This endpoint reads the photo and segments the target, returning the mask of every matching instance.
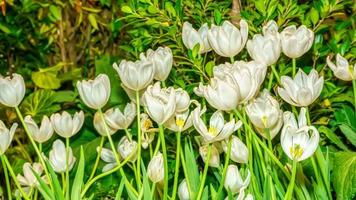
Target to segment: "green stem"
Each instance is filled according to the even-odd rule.
[[[181,132],[179,131],[176,136],[177,138],[177,142],[176,159],[175,172],[174,176],[174,180],[172,196],[172,200],[175,200],[176,198],[177,191],[178,187],[178,178],[179,174],[180,160],[181,143]]]
[[[296,60],[294,57],[292,60],[292,71],[293,79],[295,77],[296,73]]]
[[[131,134],[128,129],[124,129],[125,133],[129,140],[130,141],[132,141],[132,137]]]
[[[211,155],[212,144],[209,144],[208,148],[207,159],[206,157],[205,164],[203,174],[200,185],[198,192],[197,198],[195,199],[201,199],[201,195],[202,196],[205,184],[205,182],[209,166],[209,163]]]
[[[354,78],[352,81],[353,87],[354,100],[355,114],[356,112],[356,81]]]
[[[271,68],[274,75],[274,78],[275,76],[278,83],[279,84],[280,83],[280,79],[279,74],[276,69],[275,66],[276,65],[271,65]]]
[[[104,144],[105,138],[106,137],[102,136],[101,139],[98,152],[97,151],[97,155],[95,163],[90,176],[88,180],[91,180],[94,176],[96,172],[98,165],[100,161],[100,158],[102,150]]]
[[[15,107],[16,112],[22,124],[26,134],[30,141],[32,146],[33,146],[37,155],[38,156],[41,163],[44,169],[46,175],[48,179],[48,180],[51,180],[51,176],[50,176],[43,158],[41,153],[38,148],[31,134],[30,133],[22,115],[21,112],[18,107]],[[50,181],[49,182],[51,188],[53,188],[52,182]]]
[[[137,152],[137,158],[138,156],[137,163],[137,176],[136,180],[138,188],[142,187],[141,186],[141,168],[140,164],[141,160],[141,142],[142,144],[141,137],[141,130],[140,113],[140,100],[139,91],[136,91],[136,109],[137,115],[136,113],[137,119],[137,135],[138,139]]]
[[[267,86],[268,91],[270,91],[272,87],[273,79],[274,76],[272,71],[271,70],[268,84],[268,88]]]
[[[232,56],[231,58],[230,56],[230,61],[232,65],[234,62],[234,57]]]
[[[9,179],[8,170],[5,162],[2,156],[1,155],[1,160],[3,168],[5,179],[7,192],[8,198],[10,200],[12,199],[11,187]]]
[[[288,187],[284,200],[291,200],[293,195],[293,193],[295,182],[297,167],[297,162],[293,160],[292,173],[292,175],[289,186]]]
[[[101,117],[104,122],[104,126],[106,133],[107,136],[112,150],[115,157],[116,161],[119,167],[120,166],[121,166],[121,162],[116,149],[114,145],[113,141],[109,132],[108,126],[107,125],[103,114],[101,109],[98,110],[98,111]],[[123,170],[122,168],[119,168],[120,172],[120,174],[125,181],[125,186],[131,190],[131,191],[135,193],[135,195],[138,195],[138,193],[133,187],[129,181],[127,180],[126,175]],[[130,155],[129,157],[131,157]]]
[[[228,147],[226,155],[225,160],[222,176],[221,181],[220,179],[220,183],[217,194],[219,198],[220,194],[222,191],[226,177],[226,174],[229,163],[231,153],[232,139],[230,138],[228,143]]]
[[[70,145],[69,147],[70,139],[68,138],[66,138],[66,173],[65,171],[66,175],[66,194],[65,192],[66,196],[66,199],[69,200],[70,188],[69,173],[69,151]]]
[[[24,199],[29,200],[31,199],[28,196],[23,190],[21,186],[17,180],[17,178],[5,154],[3,154],[2,156],[1,154],[1,159],[3,163],[7,166],[7,170],[8,170],[16,186]]]
[[[162,145],[162,149],[164,160],[164,188],[163,192],[164,192],[163,198],[164,200],[168,199],[168,168],[167,151],[165,142],[164,133],[164,129],[162,125],[159,125],[159,134]]]

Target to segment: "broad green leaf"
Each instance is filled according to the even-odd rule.
[[[51,165],[48,160],[45,160],[46,165],[51,177],[51,181],[53,186],[53,192],[56,200],[63,200],[65,199],[63,193],[61,186],[56,174],[53,169]]]
[[[42,72],[38,71],[40,72],[33,72],[31,75],[31,77],[36,86],[40,88],[47,89],[58,89],[61,85],[61,83],[57,76],[57,73],[51,72]]]
[[[200,182],[200,180],[198,168],[192,147],[186,141],[185,146],[185,163],[187,167],[187,170],[186,181],[189,182],[190,192],[191,199],[195,199],[195,197],[197,194],[199,188]]]
[[[348,148],[338,136],[330,129],[324,126],[320,126],[318,129],[319,132],[325,134],[325,135],[330,141],[336,145],[341,149],[345,151],[346,151],[350,150]]]
[[[50,5],[49,10],[52,15],[56,21],[60,20],[62,19],[61,10],[58,6]]]
[[[215,65],[215,61],[209,61],[205,66],[205,70],[209,77],[212,77],[213,73],[213,69]]]
[[[342,125],[339,125],[339,127],[342,132],[352,145],[353,144],[356,148],[356,132],[353,128],[348,125],[344,124],[340,124]]]
[[[333,173],[332,174],[332,182],[336,192],[338,200],[351,200],[355,197],[356,191],[356,153],[354,152],[337,152],[339,153],[335,153]]]
[[[55,199],[53,191],[51,191],[50,187],[46,184],[36,171],[35,171],[31,168],[29,169],[31,169],[39,184],[39,186],[37,188],[42,196],[47,200],[51,200]]]
[[[85,159],[83,149],[83,148],[81,145],[80,152],[80,158],[79,163],[77,169],[77,170],[73,183],[71,194],[71,200],[80,200],[81,198],[81,193],[83,182],[85,166]]]
[[[132,9],[128,6],[126,5],[121,7],[121,11],[125,13],[132,13]]]

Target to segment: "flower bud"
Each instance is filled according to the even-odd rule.
[[[181,183],[179,184],[178,191],[178,196],[180,200],[190,200],[190,197],[188,188],[187,184],[186,179],[183,179]]]
[[[52,150],[50,150],[49,155],[49,161],[52,167],[55,172],[60,173],[66,172],[67,166],[67,157],[66,148],[64,144],[61,140],[57,139],[53,144]],[[76,159],[73,155],[72,149],[73,148],[69,147],[68,156],[68,171],[70,171],[73,167],[76,160]]]
[[[137,158],[137,153],[136,155],[137,149],[137,142],[132,140],[131,142],[127,136],[124,136],[124,138],[123,136],[119,142],[118,147],[118,151],[122,158],[125,159],[129,157],[130,156],[129,160],[132,162],[135,162]]]
[[[163,180],[164,178],[164,159],[162,153],[158,152],[157,155],[153,156],[153,157],[149,163],[147,170],[147,174],[150,179],[153,183],[157,183]]]
[[[239,138],[235,136],[231,136],[231,150],[230,159],[238,163],[247,163],[249,154],[248,150],[246,146]],[[222,142],[222,146],[225,153],[229,152],[228,151],[228,140],[226,140]]]
[[[16,73],[12,74],[12,79],[10,76],[4,77],[0,77],[0,103],[8,107],[15,107],[19,106],[25,95],[25,85],[23,77],[20,75]]]
[[[10,129],[10,130],[5,126],[4,122],[0,120],[0,155],[3,155],[10,145],[12,141],[14,134],[18,125],[17,123],[13,123],[13,124]]]
[[[251,172],[247,171],[247,175],[244,181],[243,178],[242,178],[238,168],[236,165],[229,165],[226,172],[226,176],[224,184],[225,189],[232,192],[234,194],[240,191],[241,188],[245,188],[249,185],[250,179],[250,173]]]
[[[216,145],[210,144],[212,145],[211,148],[210,157],[208,165],[215,168],[219,167],[220,163],[220,157],[218,149],[214,146]],[[201,156],[204,163],[206,162],[208,154],[208,145],[204,145],[206,146],[202,146],[199,148],[199,152]]]

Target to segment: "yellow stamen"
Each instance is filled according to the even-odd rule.
[[[182,119],[178,118],[176,120],[176,124],[179,128],[183,128],[183,127],[185,123],[186,122]]]
[[[217,135],[217,129],[214,127],[209,127],[209,130],[208,131],[210,135],[215,136]]]
[[[261,119],[264,126],[267,127],[267,116],[262,116],[262,118]]]
[[[295,144],[297,145],[293,145],[290,149],[290,152],[291,154],[294,159],[299,159],[303,154],[304,150],[299,144]]]

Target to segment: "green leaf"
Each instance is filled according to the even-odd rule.
[[[50,5],[49,8],[49,10],[52,15],[56,21],[58,21],[62,19],[61,10],[58,6]]]
[[[121,11],[125,13],[132,13],[132,9],[128,6],[126,5],[121,7]]]
[[[339,126],[339,127],[342,132],[352,145],[353,144],[356,148],[356,132],[353,128],[348,125],[344,124],[340,125]]]
[[[324,126],[320,126],[318,129],[319,132],[325,134],[325,135],[330,141],[336,145],[341,149],[345,151],[346,151],[350,150],[348,148],[336,134],[330,129]]]
[[[74,200],[80,200],[81,198],[81,192],[83,183],[85,162],[84,162],[85,160],[83,151],[83,147],[81,145],[80,152],[80,158],[79,163],[77,169],[76,176],[75,176],[72,188],[71,195],[71,199]]]
[[[335,154],[334,167],[332,176],[333,184],[334,187],[337,195],[337,199],[340,200],[350,200],[354,198],[356,193],[356,153],[354,152],[339,152]]]
[[[319,12],[314,8],[312,8],[309,13],[310,19],[314,26],[315,25],[318,23],[319,19]]]
[[[156,7],[152,5],[150,5],[147,9],[148,13],[153,14],[155,14],[159,12],[159,9]]]
[[[11,31],[8,27],[1,23],[0,24],[0,30],[7,34],[10,34],[11,32]]]
[[[220,25],[222,17],[221,12],[217,9],[215,9],[214,12],[214,19],[217,25]]]
[[[96,30],[98,30],[98,26],[97,21],[94,14],[89,14],[88,17],[88,19],[92,27]]]
[[[48,170],[50,174],[51,179],[50,181],[52,182],[54,195],[56,200],[64,200],[64,197],[62,189],[59,181],[56,174],[53,169],[51,165],[48,160],[45,160],[46,165]]]
[[[31,74],[31,78],[37,87],[45,89],[57,89],[61,86],[61,82],[60,81],[57,77],[57,73],[51,72],[34,72]]]
[[[195,199],[195,197],[197,194],[199,187],[200,180],[198,168],[192,147],[186,141],[185,146],[185,163],[188,168],[187,169],[186,180],[188,184],[190,189],[190,193],[191,199]]]
[[[215,65],[215,61],[209,61],[205,66],[205,70],[209,77],[212,77],[213,73],[213,69]]]

